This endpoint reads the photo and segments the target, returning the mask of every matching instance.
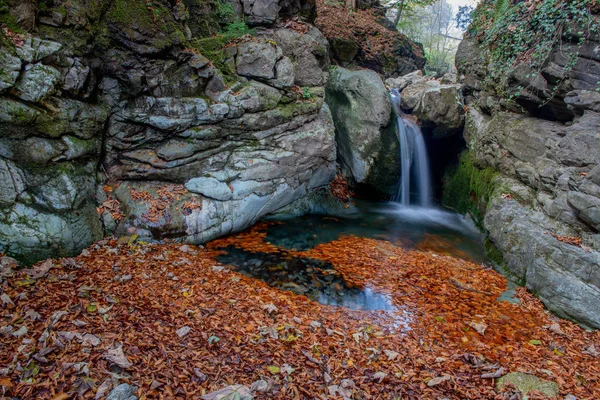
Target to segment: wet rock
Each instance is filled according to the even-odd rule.
[[[510,384],[514,385],[523,395],[533,391],[540,392],[544,395],[550,397],[558,396],[559,388],[555,382],[548,381],[540,379],[533,375],[517,372],[510,373],[498,379],[497,384],[498,389],[502,389],[505,385]]]
[[[139,398],[134,394],[138,391],[138,387],[123,383],[114,388],[108,395],[105,400],[136,400]]]
[[[434,135],[439,136],[446,136],[457,132],[464,126],[465,118],[465,114],[462,96],[460,89],[462,85],[442,85],[439,81],[433,80],[420,80],[415,77],[416,83],[407,85],[402,94],[402,100],[401,107],[405,109],[419,117],[422,122],[424,127],[430,127],[434,129]]]
[[[383,176],[391,177],[390,171],[396,170],[397,153],[393,154],[397,147],[393,147],[392,143],[397,143],[391,119],[391,102],[387,91],[378,74],[368,70],[352,71],[338,67],[332,69],[326,89],[327,102],[331,108],[334,121],[336,126],[339,157],[344,171],[355,183],[368,185],[377,190],[386,190],[384,183],[395,186],[396,182],[386,181]],[[392,128],[389,132],[384,129],[389,126]]]
[[[0,93],[1,93],[14,86],[20,73],[22,63],[20,59],[9,52],[8,49],[2,48],[0,54]]]
[[[61,77],[61,73],[57,70],[55,68],[38,63],[36,64],[28,65],[18,81],[14,86],[12,92],[21,99],[31,102],[37,102],[45,98],[53,91],[56,84]]]
[[[395,78],[389,78],[385,80],[386,86],[390,88],[397,89],[400,91],[404,90],[407,86],[426,81],[427,79],[423,74],[421,70],[418,70],[405,75]]]

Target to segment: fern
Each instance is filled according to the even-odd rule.
[[[511,5],[511,0],[496,0],[495,20],[497,21],[504,16],[509,9]]]

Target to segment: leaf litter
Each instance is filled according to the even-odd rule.
[[[205,248],[188,245],[131,243],[104,239],[70,262],[41,263],[31,269],[45,273],[33,285],[21,286],[16,283],[30,276],[19,269],[2,283],[2,294],[13,302],[4,304],[0,324],[0,391],[4,397],[35,398],[101,398],[123,382],[136,387],[139,398],[217,398],[215,393],[233,398],[282,399],[467,399],[504,399],[511,388],[496,389],[496,379],[509,372],[524,372],[551,379],[559,385],[562,397],[569,395],[582,399],[600,397],[600,335],[549,315],[539,300],[523,288],[516,289],[521,305],[496,300],[506,288],[506,280],[494,271],[460,259],[424,251],[410,251],[384,241],[347,236],[294,255],[330,261],[346,281],[357,287],[370,287],[389,296],[398,311],[365,311],[323,305],[297,294],[276,288],[225,267],[215,272],[217,249],[231,245],[257,252],[281,252],[279,248],[265,241],[265,225],[260,225],[241,234],[212,242]],[[411,313],[410,329],[399,329],[395,319],[399,311]],[[123,284],[114,279],[116,275],[141,277]],[[73,274],[72,280],[56,279],[67,272]],[[179,280],[166,278],[168,271]]]

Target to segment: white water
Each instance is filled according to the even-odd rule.
[[[430,207],[431,203],[431,187],[429,166],[429,162],[426,148],[422,133],[417,124],[406,118],[400,107],[401,93],[396,89],[391,89],[391,99],[397,115],[397,133],[400,145],[401,167],[401,179],[398,192],[394,200],[405,206],[411,205],[417,205],[423,207]],[[411,200],[411,193],[412,189],[418,196],[415,202]]]

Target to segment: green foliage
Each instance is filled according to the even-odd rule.
[[[478,227],[482,228],[483,224],[483,217],[491,194],[492,194],[494,187],[493,181],[498,172],[490,168],[481,169],[476,166],[470,153],[464,152],[460,157],[458,165],[446,175],[442,201],[444,205],[464,214],[469,213],[473,218]]]
[[[226,23],[232,20],[234,16],[234,11],[233,6],[229,3],[222,0],[217,0],[215,4],[215,13],[220,23]]]
[[[229,83],[233,83],[236,79],[236,75],[235,66],[232,61],[233,59],[227,50],[229,43],[235,39],[245,35],[252,35],[255,31],[249,28],[244,21],[239,21],[228,24],[221,33],[208,38],[202,38],[191,41],[192,47],[196,49],[211,61],[213,65],[221,71],[225,79]]]
[[[534,79],[539,73],[553,49],[563,37],[572,42],[582,44],[587,34],[598,32],[598,24],[594,23],[590,8],[596,0],[541,0],[535,3],[525,2],[517,2],[513,4],[508,0],[486,0],[479,5],[473,14],[473,21],[467,34],[480,40],[483,47],[489,49],[490,59],[488,85],[494,87],[499,94],[511,98],[517,98],[524,88],[519,88],[516,93],[507,94],[506,89],[508,88],[507,79],[515,65],[526,61],[536,73],[526,78]],[[572,58],[564,68],[565,76],[573,68],[577,60],[578,53],[570,52]],[[560,82],[555,85],[556,90]]]
[[[245,22],[246,21],[236,21],[229,24],[224,28],[223,32],[223,36],[228,37],[232,39],[248,34],[252,35],[254,32],[254,30],[249,28]]]
[[[308,99],[312,98],[312,94],[310,88],[308,87],[304,87],[302,90],[302,96],[304,99]]]
[[[495,19],[497,20],[501,19],[504,14],[506,14],[509,9],[511,5],[511,1],[509,0],[496,0],[495,11]]]

